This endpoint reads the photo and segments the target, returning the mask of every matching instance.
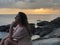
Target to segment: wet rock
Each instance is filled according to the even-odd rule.
[[[0,32],[9,32],[10,24],[6,25],[4,25],[0,26]]]

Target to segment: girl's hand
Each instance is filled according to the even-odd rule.
[[[14,22],[12,22],[11,27],[12,27],[17,23]]]
[[[15,22],[12,22],[11,26],[10,24],[9,34],[9,38],[12,38],[13,32],[14,31],[13,28],[15,24]]]
[[[17,25],[17,24],[14,20],[11,24],[10,28],[16,27]]]
[[[15,21],[13,21],[10,27],[9,32],[9,38],[12,39],[13,31],[14,31],[13,27],[15,27],[17,25]]]

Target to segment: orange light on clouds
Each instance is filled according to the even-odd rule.
[[[47,9],[42,8],[38,9],[24,9],[12,8],[0,8],[0,14],[17,14],[19,12],[25,12],[27,14],[60,14],[60,10]]]
[[[56,14],[60,13],[60,10],[56,10],[50,9],[46,9],[40,8],[42,9],[37,9],[33,12],[40,14]]]

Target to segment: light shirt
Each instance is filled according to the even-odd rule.
[[[14,29],[13,34],[13,36],[11,37],[15,37],[14,34],[15,36],[17,32],[23,29],[23,27],[20,27],[18,24],[17,26],[12,29]],[[12,39],[16,41],[18,40],[15,38]],[[18,33],[18,35],[19,35],[19,34]]]

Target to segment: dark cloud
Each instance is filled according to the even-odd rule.
[[[0,7],[3,8],[1,7],[6,8],[20,8],[29,9],[32,8],[30,9],[41,8],[51,8],[56,9],[60,9],[60,0],[0,0]]]

